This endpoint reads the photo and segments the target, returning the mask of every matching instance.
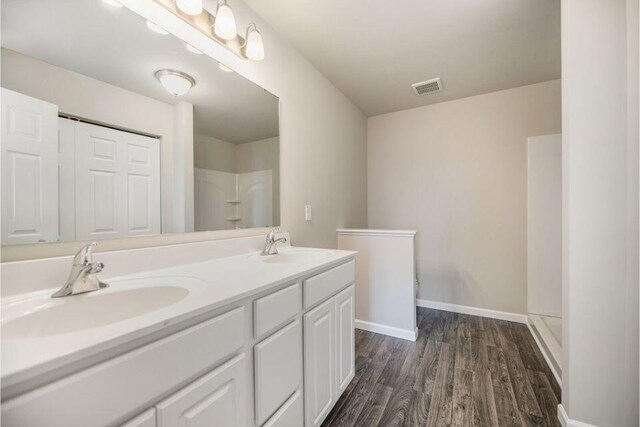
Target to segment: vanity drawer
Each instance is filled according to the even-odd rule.
[[[330,296],[354,281],[355,279],[355,262],[353,260],[304,281],[304,308],[307,309]]]
[[[211,368],[244,345],[244,308],[240,307],[147,345],[17,397],[2,404],[2,424],[7,426],[54,427],[105,425],[113,425],[126,415],[141,410],[160,395]],[[73,402],[73,406],[82,410],[59,410],[69,406],[69,402]]]
[[[254,334],[256,338],[260,337],[291,319],[298,314],[301,308],[301,286],[299,282],[259,299],[254,302]]]

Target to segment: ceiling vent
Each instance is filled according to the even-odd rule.
[[[415,83],[411,85],[416,94],[416,95],[420,96],[437,92],[441,91],[443,88],[441,78],[438,77],[424,82]]]

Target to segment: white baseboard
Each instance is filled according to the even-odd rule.
[[[597,427],[596,425],[590,424],[575,420],[569,418],[561,403],[558,407],[558,418],[562,426],[563,427]]]
[[[417,306],[458,313],[509,321],[526,324],[528,324],[528,315],[493,310],[454,304],[440,302],[421,299],[416,299]]]
[[[371,332],[378,333],[411,341],[416,341],[418,333],[417,328],[413,331],[408,330],[385,325],[361,320],[355,319],[355,328]]]
[[[560,387],[562,387],[561,373],[556,368],[555,362],[554,364],[551,359],[551,355],[547,353],[547,348],[540,341],[538,337],[536,332],[533,328],[531,321],[527,323],[528,328],[545,360]]]

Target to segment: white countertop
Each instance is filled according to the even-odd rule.
[[[3,389],[28,381],[81,360],[132,342],[153,333],[279,285],[312,275],[330,266],[342,263],[355,256],[356,252],[337,250],[323,250],[323,257],[292,263],[269,263],[256,252],[178,266],[109,279],[109,288],[86,294],[55,299],[49,298],[55,288],[3,299],[1,303],[2,315],[0,326],[2,330],[1,367],[1,377]],[[64,304],[73,299],[76,306],[83,299],[87,300],[128,289],[138,289],[154,282],[160,286],[175,283],[188,290],[188,294],[176,303],[123,320],[87,328],[53,334],[19,334],[20,328],[8,329],[11,322],[20,321],[20,316]],[[279,250],[283,254],[306,250],[304,248],[284,247]]]

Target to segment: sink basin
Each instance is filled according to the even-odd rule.
[[[279,254],[262,257],[262,262],[274,264],[284,264],[299,263],[322,260],[330,256],[330,252],[325,250],[317,249],[294,249],[292,250],[282,250]]]
[[[102,290],[73,296],[54,299],[50,298],[41,298],[37,301],[30,301],[10,309],[15,314],[2,322],[2,339],[13,339],[43,337],[71,333],[104,326],[147,314],[173,305],[188,297],[192,280],[200,284],[196,279],[180,278],[164,278],[151,278],[107,281],[112,287]]]

